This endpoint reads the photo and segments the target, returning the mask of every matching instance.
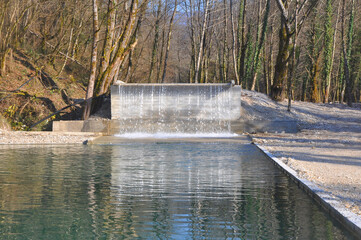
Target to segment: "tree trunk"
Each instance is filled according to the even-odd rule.
[[[164,83],[166,75],[167,66],[169,54],[170,47],[171,43],[171,39],[173,24],[176,13],[177,7],[177,0],[175,0],[175,4],[172,16],[170,20],[168,35],[167,43],[166,48],[165,58],[164,61],[164,65],[162,77],[162,81],[160,82]]]
[[[274,37],[273,24],[274,21],[272,21],[271,30],[270,28],[271,33],[269,47],[269,51],[268,68],[268,76],[269,82],[268,84],[267,95],[269,95],[271,91],[271,87],[273,84],[274,69],[273,62],[274,64],[273,58],[274,60],[273,46],[274,40],[273,42]]]
[[[161,49],[160,56],[158,60],[157,72],[156,81],[158,83],[160,83],[160,79],[162,71],[163,64],[164,50],[165,36],[166,18],[166,14],[164,14],[164,22],[162,34],[161,45]],[[165,11],[163,12],[167,13],[168,11],[168,1],[166,0],[165,3]]]
[[[348,42],[346,47],[346,42],[343,36],[342,39],[342,46],[344,65],[344,74],[346,87],[345,88],[345,95],[347,103],[347,105],[351,107],[352,105],[352,84],[350,76],[349,61],[351,53],[352,43],[353,28],[354,12],[354,0],[352,0],[352,9],[350,18],[349,23]],[[343,18],[342,23],[342,34],[344,37],[345,21],[345,0],[343,0],[343,10],[342,16]]]
[[[193,1],[191,0],[189,0],[189,14],[188,19],[190,27],[191,47],[191,57],[189,73],[189,83],[192,83],[194,79],[194,77],[196,66],[196,44],[195,29],[193,15],[193,6],[194,8]],[[188,10],[187,13],[188,15]]]
[[[222,70],[223,78],[222,76],[223,82],[226,82],[228,77],[228,30],[227,32],[228,26],[228,22],[227,5],[227,1],[225,0],[223,0],[224,18],[223,37],[223,46],[222,65]]]
[[[158,50],[159,40],[159,27],[162,4],[162,1],[160,0],[158,2],[158,6],[155,24],[155,33],[153,45],[151,60],[151,63],[148,78],[148,82],[153,82],[152,80],[152,76],[154,69],[154,67],[156,62],[156,58]]]
[[[327,0],[326,5],[326,20],[324,26],[324,43],[325,47],[324,48],[324,71],[325,89],[324,102],[328,102],[329,100],[329,93],[331,81],[332,66],[333,44],[333,40],[332,35],[335,35],[337,31],[336,30],[334,34],[333,32],[332,23],[333,13],[332,2],[331,0]],[[336,22],[336,27],[337,25],[337,20]]]
[[[285,23],[282,17],[282,26],[279,33],[279,48],[276,62],[275,69],[273,84],[271,88],[271,98],[276,101],[280,101],[284,100],[285,96],[284,91],[284,84],[286,83],[288,74],[288,59],[290,54],[289,49],[291,49],[292,48],[291,43],[291,38],[288,33],[287,35]]]
[[[254,64],[253,71],[253,77],[251,90],[254,90],[255,88],[257,78],[257,74],[259,65],[260,55],[261,52],[263,47],[266,34],[268,25],[268,19],[270,8],[270,0],[267,0],[266,5],[265,15],[264,16],[262,30],[261,35],[258,46],[256,46],[256,51]]]
[[[236,52],[237,44],[237,38],[234,25],[233,7],[233,0],[230,0],[230,13],[231,17],[232,35],[232,47],[233,59],[233,63],[234,71],[236,79],[236,83],[239,84],[240,80],[239,78],[238,65]]]
[[[115,76],[117,71],[125,57],[131,50],[135,46],[130,46],[131,40],[136,23],[136,19],[138,11],[138,0],[132,0],[128,19],[124,29],[122,33],[116,42],[118,46],[117,45],[117,50],[111,62],[105,71],[100,78],[101,87],[98,95],[102,95],[107,91]]]
[[[113,41],[114,41],[115,31],[116,10],[116,7],[118,3],[117,0],[108,0],[108,7],[107,26],[104,45],[103,50],[100,67],[100,74],[104,73],[106,70],[110,62],[111,58]]]
[[[200,44],[199,48],[198,57],[196,65],[195,78],[194,82],[197,83],[198,83],[199,74],[202,58],[203,53],[204,41],[206,30],[208,24],[207,19],[208,21],[209,6],[210,0],[205,0],[205,10],[204,14],[202,31],[201,36]]]
[[[97,54],[98,50],[99,32],[98,8],[97,4],[97,0],[93,0],[93,45],[91,59],[91,71],[89,79],[89,81],[86,94],[86,103],[83,114],[83,119],[86,120],[89,118],[91,112],[92,100],[94,93],[95,82],[96,78],[97,64]]]
[[[258,48],[260,39],[261,29],[261,2],[263,1],[259,1],[258,4],[257,24],[256,25],[256,37],[254,47],[253,46],[254,51],[253,51],[251,56],[250,56],[252,60],[249,62],[251,63],[249,67],[247,77],[249,82],[251,83],[250,90],[254,91],[255,89],[256,82],[257,76],[257,72],[256,68],[259,66],[256,66],[256,58],[260,56],[257,56]]]
[[[291,71],[290,75],[288,79],[288,85],[287,89],[288,93],[288,106],[287,110],[290,112],[291,111],[292,95],[292,85],[295,71],[296,65],[296,51],[297,45],[298,27],[298,15],[297,11],[299,3],[299,0],[296,0],[296,6],[294,22],[294,39],[292,52],[292,56]]]
[[[246,40],[246,7],[247,1],[245,0],[240,0],[239,12],[238,25],[238,39],[239,45],[238,43],[239,48],[238,55],[238,67],[240,82],[237,84],[241,85],[244,80],[245,57],[246,47],[247,47]]]

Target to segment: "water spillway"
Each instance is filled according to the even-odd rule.
[[[241,87],[230,84],[124,84],[111,86],[111,106],[112,124],[113,132],[123,135],[136,134],[140,133],[147,134],[176,134],[180,135],[195,134],[207,136],[214,134],[232,134],[231,123],[239,119],[241,115]]]

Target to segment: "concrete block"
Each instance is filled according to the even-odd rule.
[[[83,124],[84,126],[84,121],[53,121],[53,128],[52,126],[53,132],[82,132]]]
[[[110,124],[110,120],[104,119],[89,119],[91,120],[81,121],[54,121],[53,124],[53,132],[94,132],[107,134],[110,132],[109,128]]]

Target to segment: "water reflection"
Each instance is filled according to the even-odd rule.
[[[346,239],[353,238],[336,223],[328,218],[307,196],[282,174],[251,145],[245,145],[226,143],[182,143],[162,144],[150,143],[144,144],[131,143],[115,146],[2,148],[0,152],[0,239],[111,239],[134,238],[159,239],[222,239],[226,238],[259,239]]]

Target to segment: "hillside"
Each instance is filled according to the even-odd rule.
[[[32,125],[40,120],[62,108],[71,104],[78,99],[84,98],[86,89],[84,82],[86,71],[74,71],[79,69],[74,68],[71,63],[67,64],[61,74],[57,76],[62,63],[56,62],[52,64],[48,64],[46,59],[36,56],[30,56],[21,51],[15,51],[11,60],[10,58],[6,74],[0,77],[1,86],[0,89],[0,114],[10,123],[13,130],[29,130]],[[75,119],[80,117],[79,105],[61,112],[50,119],[36,126],[33,130],[51,130],[51,120],[58,119]],[[72,74],[79,72],[84,75],[73,76]]]

